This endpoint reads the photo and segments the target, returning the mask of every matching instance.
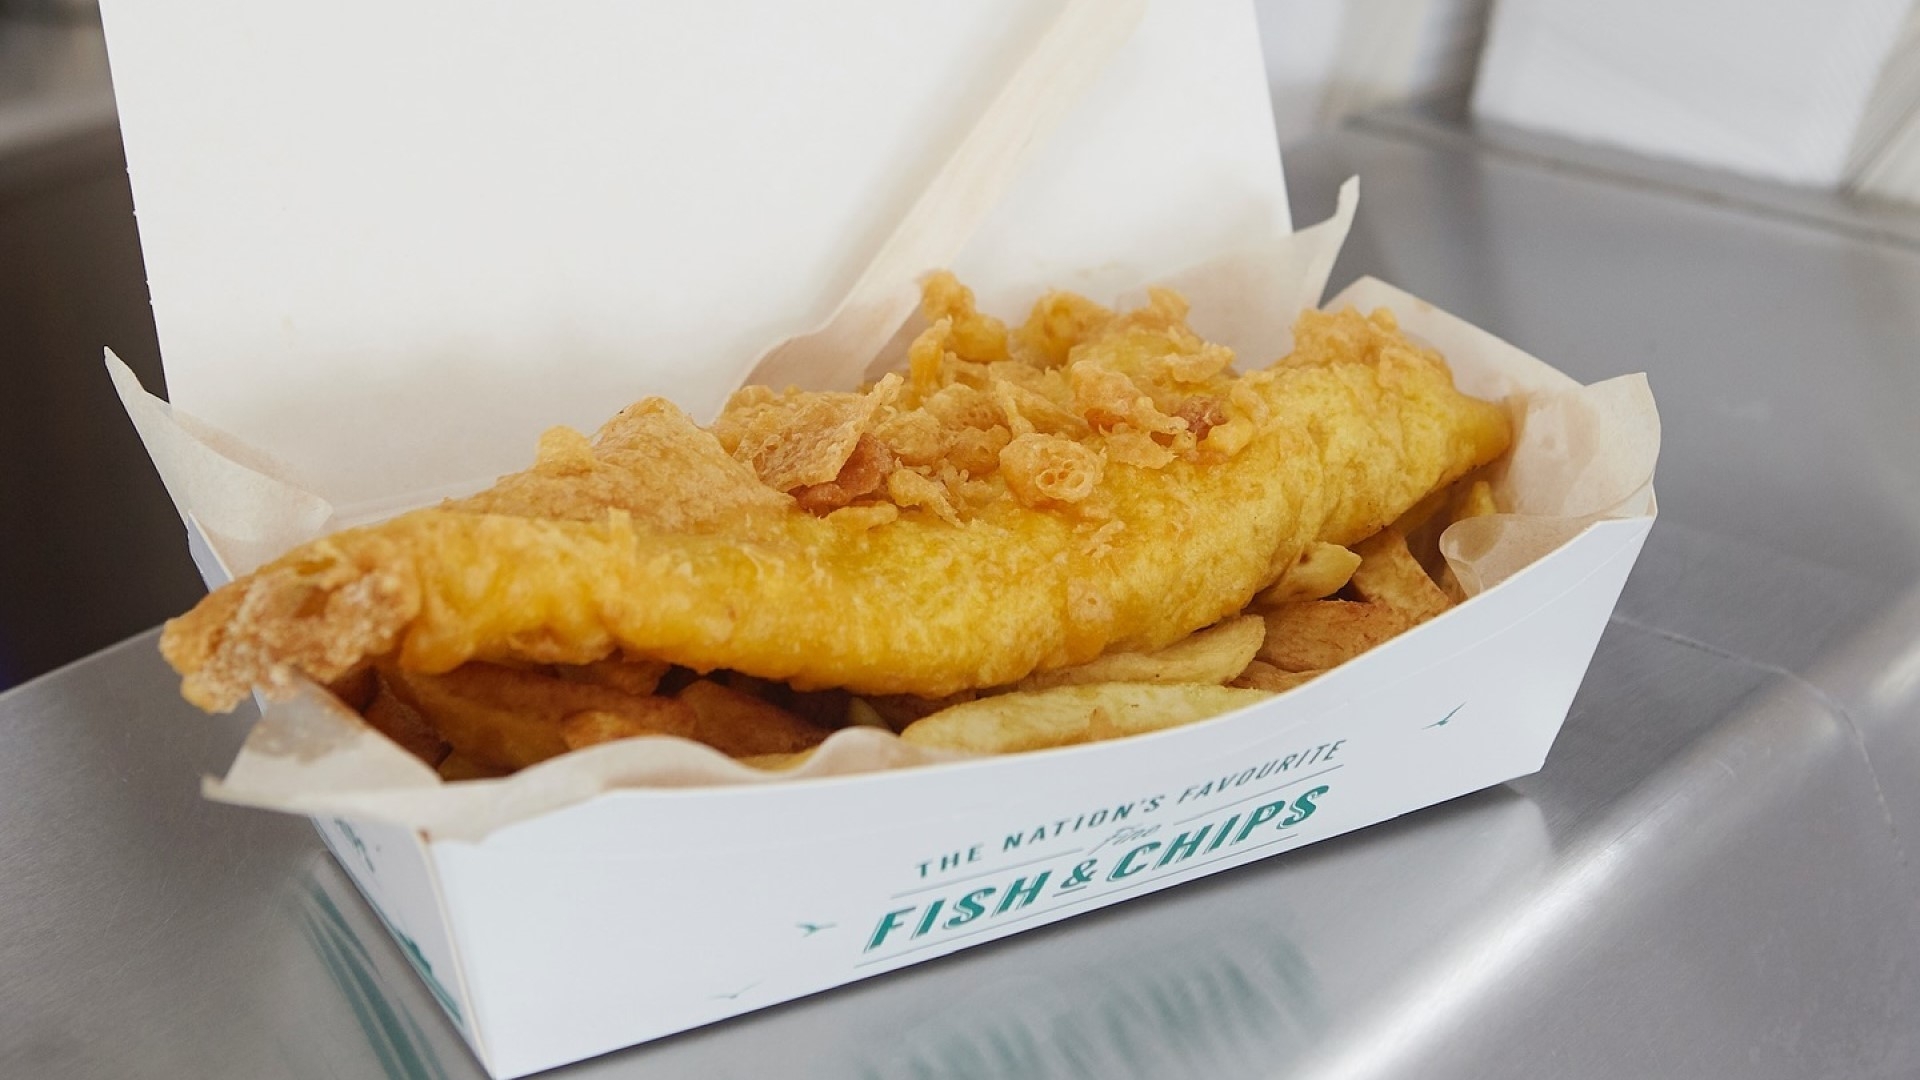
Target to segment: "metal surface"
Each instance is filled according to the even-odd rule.
[[[1430,298],[1587,378],[1650,370],[1668,432],[1660,476],[1663,513],[1546,770],[1536,776],[1298,852],[958,956],[574,1067],[566,1076],[1278,1076],[1331,1077],[1911,1076],[1920,1070],[1920,877],[1902,843],[1920,834],[1920,474],[1901,411],[1920,401],[1920,256],[1908,247],[1455,143],[1351,132],[1318,141],[1288,161],[1301,221],[1315,220],[1347,173],[1363,176],[1362,214],[1336,283],[1364,269]],[[230,760],[246,719],[206,720],[182,705],[146,637],[0,697],[0,1075],[205,1077],[474,1076],[479,1071],[384,933],[303,822],[200,802],[193,781]]]

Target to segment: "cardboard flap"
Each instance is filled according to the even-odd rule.
[[[879,0],[638,5],[611,0],[480,6],[449,0],[287,6],[232,0],[120,0],[102,5],[157,324],[175,406],[296,467],[347,518],[364,505],[492,477],[520,466],[541,430],[558,422],[591,430],[615,404],[658,393],[709,416],[765,347],[825,318],[1059,6],[1014,0],[907,6]],[[1139,28],[1021,173],[954,267],[994,310],[1016,310],[1050,285],[1109,296],[1290,228],[1255,23],[1246,0],[1153,0]]]

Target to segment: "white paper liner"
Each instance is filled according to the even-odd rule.
[[[627,740],[573,752],[498,780],[448,783],[316,687],[268,706],[224,779],[206,781],[204,791],[213,799],[300,814],[328,814],[390,821],[442,837],[467,839],[620,788],[743,785],[813,780],[951,760],[961,755],[912,747],[880,728],[853,728],[834,733],[800,768],[777,772],[753,769],[700,744],[665,736]],[[1408,332],[1445,353],[1463,390],[1509,401],[1518,421],[1514,448],[1493,473],[1497,501],[1509,512],[1457,523],[1442,536],[1441,547],[1469,597],[1495,587],[1601,518],[1652,516],[1652,481],[1659,440],[1659,419],[1644,376],[1631,374],[1586,388],[1504,341],[1380,281],[1365,278],[1328,305],[1390,308]],[[288,546],[308,539],[325,519],[309,493],[239,463],[233,450],[195,437],[183,423],[116,371],[128,408],[178,503],[219,532],[217,547],[230,529],[252,538],[244,550],[228,547],[221,556],[244,564],[259,556],[263,537]],[[1262,251],[1236,252],[1177,278],[1192,293],[1196,322],[1258,319],[1260,294],[1282,297],[1265,308],[1269,324],[1290,326],[1294,313],[1316,301],[1351,222],[1355,192],[1350,180],[1335,218]],[[1269,329],[1277,341],[1291,334]]]
[[[332,505],[299,484],[285,465],[227,435],[177,411],[166,402],[144,391],[130,368],[109,350],[105,362],[117,393],[184,521],[190,515],[217,546],[223,563],[256,566],[299,543],[328,531],[334,517]]]

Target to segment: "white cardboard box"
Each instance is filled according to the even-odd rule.
[[[1279,700],[1195,726],[1126,740],[1006,758],[761,787],[617,792],[498,831],[477,842],[430,839],[407,827],[316,818],[323,838],[381,915],[492,1074],[511,1077],[662,1036],[926,960],[1282,852],[1536,771],[1543,763],[1651,522],[1647,517],[1597,522],[1558,552],[1502,585]]]
[[[1493,6],[1473,94],[1473,112],[1482,118],[1702,167],[1808,187],[1837,189],[1885,143],[1914,100],[1903,70],[1913,70],[1896,48],[1913,6],[1911,0],[1837,0],[1816,4],[1755,4],[1739,0],[1622,0],[1600,5],[1579,0],[1506,0]]]
[[[872,0],[815,0],[800,19],[772,1],[661,8],[598,0],[551,6],[414,0],[291,8],[232,0],[108,0],[103,6],[174,411],[115,370],[124,401],[189,524],[190,543],[210,582],[245,569],[304,536],[517,466],[545,424],[590,425],[648,391],[710,411],[759,346],[818,321],[913,193],[963,102],[987,92],[1035,4],[895,5]],[[493,1075],[519,1076],[898,968],[1320,840],[1536,770],[1545,758],[1651,522],[1656,426],[1642,380],[1620,380],[1586,391],[1508,346],[1378,282],[1361,282],[1336,302],[1392,305],[1408,329],[1444,350],[1469,392],[1530,399],[1511,476],[1553,475],[1548,503],[1508,507],[1525,551],[1469,602],[1294,692],[1228,717],[1124,741],[910,769],[710,787],[583,789],[579,797],[505,813],[517,794],[619,745],[566,756],[489,788],[446,784],[360,725],[332,732],[370,754],[339,767],[257,752],[260,732],[306,721],[271,709],[216,795],[308,814]],[[1257,357],[1320,292],[1353,208],[1328,225],[1290,235],[1252,16],[1240,0],[1161,0],[1061,132],[1041,150],[958,263],[989,309],[1008,313],[1049,284],[1102,297],[1156,279],[1188,283],[1199,330]],[[479,791],[500,824],[462,828],[457,798]],[[1578,399],[1586,426],[1527,425]]]

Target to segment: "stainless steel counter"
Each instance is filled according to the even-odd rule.
[[[1387,278],[1504,335],[1586,380],[1648,369],[1665,418],[1661,517],[1546,770],[1536,776],[1308,849],[951,958],[571,1068],[578,1077],[864,1076],[1892,1077],[1920,1072],[1920,868],[1904,848],[1920,835],[1920,446],[1908,415],[1920,401],[1920,251],[1904,240],[1453,139],[1381,127],[1321,139],[1288,160],[1302,222],[1324,214],[1340,177],[1363,176],[1362,213],[1336,282],[1363,271]],[[479,1075],[456,1034],[304,822],[200,802],[195,779],[228,763],[249,718],[206,719],[179,702],[149,634],[0,697],[0,1076],[459,1077]]]

